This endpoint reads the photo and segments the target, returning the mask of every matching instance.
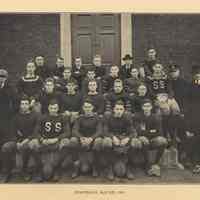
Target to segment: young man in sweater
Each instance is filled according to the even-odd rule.
[[[96,78],[96,76],[95,67],[92,66],[88,68],[86,76],[83,80],[82,83],[82,88],[81,90],[83,94],[87,94],[88,92],[88,84],[90,80],[94,80],[95,79],[97,83],[97,89],[98,93],[102,93],[102,80],[100,78]]]
[[[76,81],[75,78],[72,77],[72,71],[71,67],[66,67],[63,71],[63,77],[62,77],[59,79],[55,81],[55,86],[57,91],[59,91],[63,93],[66,93],[67,91],[67,83],[70,81]],[[78,87],[75,89],[79,89]]]
[[[30,98],[31,102],[31,104],[32,108],[35,104],[35,102],[41,92],[43,88],[43,82],[41,78],[35,73],[36,69],[35,63],[33,61],[29,61],[26,66],[26,70],[25,75],[21,77],[17,84],[17,87],[18,93],[20,97],[24,95],[26,95]]]
[[[49,102],[53,99],[57,99],[58,102],[60,107],[62,107],[61,104],[62,93],[58,91],[56,91],[55,86],[55,81],[51,78],[47,78],[49,79],[46,79],[44,86],[44,91],[43,89],[39,96],[37,100],[37,101],[40,105],[41,109],[41,113],[43,114],[48,113],[48,108]]]
[[[44,56],[40,55],[39,55],[35,57],[36,72],[36,76],[37,75],[44,81],[48,78],[53,76],[52,71],[45,63],[45,59]]]
[[[114,106],[116,102],[120,100],[124,103],[126,111],[127,112],[131,112],[131,109],[130,98],[129,94],[125,92],[123,83],[121,79],[116,79],[114,82],[114,84],[113,91],[112,91],[109,93],[105,95],[106,105],[106,112],[109,113],[107,112],[112,112]]]
[[[137,93],[137,89],[140,84],[144,83],[144,80],[143,79],[139,77],[139,72],[137,68],[133,67],[132,69],[131,67],[130,73],[130,77],[126,79],[125,79],[124,83],[125,87],[127,93],[135,95]]]
[[[35,152],[39,154],[41,159],[39,164],[42,168],[42,175],[43,180],[47,181],[52,179],[57,181],[59,178],[61,165],[65,158],[69,154],[68,150],[70,145],[70,140],[71,132],[69,126],[68,118],[59,114],[59,104],[56,99],[52,99],[48,105],[48,113],[42,116],[40,120],[39,120],[35,129],[35,139],[32,140],[30,144],[30,148]],[[53,158],[49,156],[53,154]]]
[[[89,99],[92,103],[94,107],[94,112],[98,114],[99,115],[103,115],[105,110],[105,102],[104,98],[102,94],[98,92],[97,88],[98,86],[97,87],[97,82],[94,78],[94,80],[90,80],[88,83],[88,92],[85,96],[84,94],[84,99]]]
[[[113,90],[114,82],[116,79],[120,79],[121,77],[119,73],[120,71],[119,67],[117,65],[113,65],[112,67],[111,65],[109,72],[111,72],[107,75],[103,77],[102,81],[102,85],[103,93],[108,93]]]
[[[129,179],[133,179],[134,177],[132,169],[133,166],[130,163],[130,157],[134,156],[133,150],[141,148],[141,142],[136,138],[137,134],[132,122],[132,118],[125,113],[125,107],[123,101],[117,101],[114,105],[112,114],[109,116],[105,116],[104,129],[103,149],[104,153],[104,157],[107,158],[107,175],[108,179],[113,180],[115,175],[119,177],[123,177],[125,176]]]
[[[36,126],[38,120],[39,120],[37,115],[35,112],[31,111],[31,102],[28,96],[23,96],[20,101],[20,107],[19,111],[14,118],[12,124],[12,128],[13,136],[16,142],[16,149],[21,156],[22,158],[22,167],[20,173],[23,177],[25,181],[29,181],[31,179],[31,175],[28,171],[28,165],[30,157],[32,154],[34,156],[32,150],[31,152],[30,145],[29,145],[31,141],[34,137],[34,130]]]
[[[138,135],[143,147],[142,146],[142,151],[144,156],[145,168],[146,172],[151,176],[160,176],[160,168],[159,163],[165,149],[167,145],[167,139],[162,136],[161,127],[161,122],[152,111],[153,105],[151,100],[145,99],[142,104],[142,112],[137,114],[134,118],[134,120],[137,125],[137,129]],[[155,149],[157,150],[155,160],[151,163],[150,163],[148,151],[151,149]]]
[[[70,120],[71,127],[72,127],[74,122],[78,117],[80,113],[82,107],[83,99],[82,95],[81,94],[77,89],[78,85],[76,80],[72,80],[68,82],[66,86],[67,90],[67,92],[63,93],[62,98],[62,107],[61,109],[64,116],[68,116]]]
[[[87,172],[91,170],[92,170],[93,176],[98,176],[100,168],[99,169],[98,160],[98,152],[101,150],[102,140],[100,136],[102,135],[102,120],[98,115],[94,113],[94,107],[93,103],[89,100],[85,100],[83,104],[83,114],[79,116],[79,117],[75,122],[72,132],[73,137],[78,138],[78,141],[80,141],[80,146],[77,148],[76,153],[79,154],[80,166],[80,170],[83,172]],[[73,174],[73,177],[76,177],[78,175],[78,171],[76,174]]]

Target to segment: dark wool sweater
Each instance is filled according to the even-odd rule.
[[[108,76],[104,76],[102,80],[102,87],[103,93],[109,92],[109,91],[113,90],[114,82],[116,79],[120,79],[120,77],[119,76],[115,77],[113,77],[109,75]]]
[[[82,83],[83,80],[86,75],[86,71],[83,67],[83,65],[79,70],[75,65],[72,69],[72,75],[77,81],[80,89],[81,89]]]
[[[99,94],[93,95],[88,95],[90,94],[84,96],[84,100],[87,99],[91,101],[93,103],[94,107],[94,112],[97,112],[99,114],[103,114],[105,110],[105,101],[103,95]]]
[[[126,115],[122,115],[122,117],[118,118],[116,117],[112,114],[110,117],[106,118],[105,117],[104,128],[104,134],[108,136],[127,136],[132,137],[135,132],[135,129],[133,128],[133,124],[131,119]]]
[[[165,93],[169,94],[169,96],[173,97],[173,92],[172,88],[171,83],[166,74],[165,74],[160,78],[155,78],[154,76],[148,77],[146,81],[149,87],[149,90],[152,94],[156,95],[160,93]]]
[[[61,115],[55,116],[45,115],[41,117],[41,118],[37,124],[34,135],[37,137],[42,138],[60,138],[70,137],[71,135],[70,129],[69,126],[69,122],[68,118],[64,117]]]
[[[62,78],[63,77],[63,73],[65,68],[64,66],[58,67],[57,68],[57,64],[53,70],[52,71],[52,75],[54,76],[58,76],[56,77]]]
[[[48,107],[49,103],[52,99],[56,99],[58,101],[60,110],[61,110],[62,106],[62,93],[58,92],[59,91],[55,91],[52,93],[47,93],[44,91],[42,91],[38,98],[38,101],[40,102],[42,109],[41,107],[43,115],[44,113],[48,113]]]
[[[138,79],[131,77],[129,78],[124,81],[125,87],[125,91],[128,93],[137,93],[137,89],[140,84],[144,83],[144,81],[142,79],[138,78]]]
[[[18,99],[19,95],[17,95],[17,94],[13,87],[6,81],[3,87],[4,88],[0,88],[0,120],[9,120],[17,110],[18,103]]]
[[[137,127],[137,131],[140,136],[144,136],[152,138],[153,137],[155,137],[161,135],[161,122],[155,114],[151,114],[150,116],[146,116],[141,112],[136,114],[133,119],[134,125],[135,123]],[[141,126],[144,126],[144,129],[141,128]]]
[[[53,73],[52,75],[52,70],[46,65],[42,66],[43,67],[39,66],[36,66],[36,72],[35,70],[36,75],[38,75],[44,82],[48,77],[52,77]]]
[[[67,94],[63,94],[62,97],[62,111],[67,111],[65,110],[75,112],[80,112],[80,111],[82,107],[83,98],[81,94],[82,93],[77,92],[73,95]]]
[[[21,96],[25,94],[26,95],[31,98],[37,98],[37,97],[41,91],[43,86],[43,81],[38,77],[40,76],[31,77],[33,78],[28,78],[24,76],[18,81],[17,86],[18,91]]]
[[[66,93],[67,91],[67,87],[66,87],[68,83],[68,82],[72,81],[77,82],[73,77],[71,77],[68,79],[61,78],[57,80],[55,86],[56,86],[56,90],[61,92]]]
[[[38,120],[38,116],[35,113],[31,112],[33,113],[21,114],[23,113],[18,113],[13,120],[12,125],[12,130],[13,136],[16,140],[20,142],[21,141],[27,138],[32,139],[33,137],[35,128]]]
[[[108,93],[105,98],[106,100],[106,110],[114,109],[113,108],[116,102],[120,100],[121,101],[124,103],[125,107],[129,112],[130,110],[130,99],[129,95],[125,92],[123,91],[120,93],[115,93],[114,91],[109,93]]]
[[[101,135],[102,133],[102,120],[98,117],[99,116],[95,114],[91,116],[81,115],[76,121],[72,131],[72,135],[78,137],[90,137],[95,138]]]

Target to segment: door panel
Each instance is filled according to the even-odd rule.
[[[74,59],[77,56],[81,56],[83,61],[83,65],[92,65],[92,59],[94,55],[99,54],[102,56],[103,65],[120,64],[120,15],[108,14],[77,14],[72,16],[72,55]]]

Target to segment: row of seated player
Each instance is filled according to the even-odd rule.
[[[30,156],[34,157],[36,164],[37,181],[59,180],[61,171],[62,164],[66,158],[72,170],[71,177],[75,178],[81,173],[91,171],[93,176],[97,177],[103,170],[105,175],[109,180],[113,180],[115,176],[122,177],[126,177],[130,179],[134,179],[134,158],[140,152],[144,159],[143,167],[149,176],[160,176],[160,170],[159,163],[164,151],[167,146],[167,140],[163,135],[161,128],[161,122],[159,118],[152,113],[152,101],[147,99],[142,102],[142,112],[135,117],[135,123],[125,112],[125,108],[123,102],[118,102],[114,105],[112,113],[108,116],[101,118],[94,113],[94,105],[89,101],[83,102],[83,113],[74,123],[72,130],[70,130],[70,121],[64,116],[59,113],[59,104],[55,99],[50,101],[48,105],[48,113],[39,119],[35,112],[31,111],[31,105],[28,98],[22,98],[20,102],[20,112],[14,117],[12,128],[10,141],[6,142],[2,147],[2,151],[4,155],[4,164],[5,182],[11,179],[13,164],[12,159],[15,158],[16,152],[21,154],[23,161],[21,172],[25,180],[30,180],[31,175],[27,168]],[[156,154],[155,159],[150,164],[148,152],[152,149],[156,149]],[[48,154],[54,154],[53,160],[48,158]]]

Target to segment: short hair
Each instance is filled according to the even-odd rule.
[[[44,55],[40,54],[39,53],[36,57],[35,55],[35,60],[37,57],[41,57],[44,58]]]
[[[115,102],[114,107],[118,105],[123,106],[125,106],[124,102],[121,100],[119,100]]]
[[[97,80],[96,79],[92,79],[88,81],[88,85],[90,82],[96,82],[97,84]]]
[[[72,79],[68,81],[66,85],[71,84],[76,85],[74,86],[78,86],[78,84],[76,80]]]
[[[123,81],[120,79],[116,79],[114,82],[114,84],[119,83],[121,83],[123,86]]]
[[[48,82],[52,82],[54,85],[55,82],[53,78],[48,78],[45,80],[45,84]]]
[[[146,88],[147,88],[147,85],[144,83],[140,83],[137,88],[137,89],[142,86]]]
[[[147,103],[151,103],[149,104],[153,105],[153,103],[151,99],[145,99],[141,102],[143,106],[145,104]]]
[[[79,56],[74,58],[76,59],[74,60],[78,59],[82,59],[81,60],[83,59]]]
[[[21,96],[23,97],[20,98],[20,102],[23,101],[29,101],[30,104],[30,97],[29,99],[28,95],[25,94]]]
[[[96,71],[94,66],[90,66],[89,68],[88,66],[87,73],[90,71],[96,72],[94,71]]]
[[[51,101],[47,104],[49,105],[53,105],[57,104],[59,107],[59,103],[57,99],[54,99],[50,100]]]
[[[86,98],[83,102],[82,106],[83,105],[86,103],[91,104],[93,107],[94,105],[94,104],[92,100],[88,98]]]

